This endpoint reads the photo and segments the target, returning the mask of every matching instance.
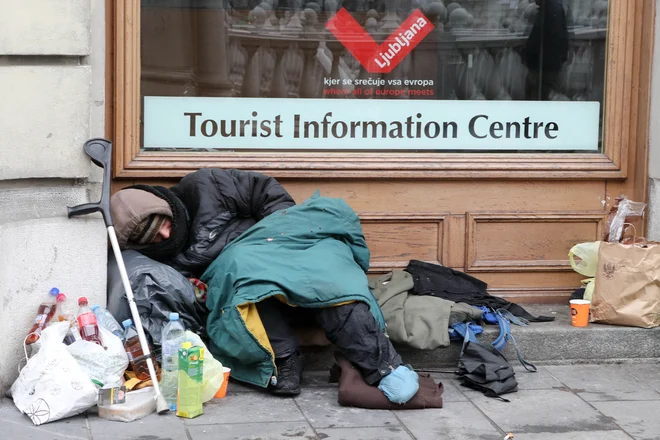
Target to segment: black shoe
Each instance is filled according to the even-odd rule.
[[[271,379],[271,384],[268,389],[273,394],[283,396],[297,396],[301,393],[300,384],[302,379],[303,361],[302,355],[297,352],[286,358],[276,359],[277,375]]]

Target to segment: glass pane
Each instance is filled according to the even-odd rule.
[[[141,91],[143,99],[143,146],[150,149],[209,150],[277,150],[316,151],[346,149],[357,151],[414,151],[599,152],[601,144],[608,6],[608,0],[460,0],[454,1],[396,0],[141,0]],[[186,97],[179,100],[152,97]]]

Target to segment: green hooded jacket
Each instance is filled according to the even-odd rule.
[[[266,388],[275,371],[274,355],[254,303],[273,296],[292,306],[311,308],[329,307],[356,301],[367,302],[381,328],[385,329],[384,319],[376,301],[369,289],[367,275],[370,254],[357,215],[344,200],[322,197],[317,192],[311,198],[296,206],[278,211],[260,221],[227,246],[201,277],[208,286],[207,306],[210,312],[207,322],[211,353],[232,370],[231,377]]]

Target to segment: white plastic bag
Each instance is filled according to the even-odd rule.
[[[102,341],[106,348],[105,349],[97,344],[80,339],[67,347],[69,352],[78,362],[83,370],[87,373],[89,377],[101,387],[110,387],[121,386],[123,383],[123,375],[129,363],[123,344],[119,338],[109,331],[99,326],[99,330]]]
[[[198,335],[190,331],[186,331],[186,340],[190,342],[195,346],[199,346],[204,348],[203,375],[203,381],[202,402],[205,403],[212,399],[221,386],[224,380],[224,372],[222,364],[211,355],[207,348]]]
[[[43,330],[40,337],[41,347],[37,354],[30,358],[11,388],[11,394],[17,408],[23,413],[29,416],[34,425],[39,425],[79,414],[96,405],[97,397],[97,389],[67,349],[62,341],[69,329],[69,322],[59,322],[48,327]]]

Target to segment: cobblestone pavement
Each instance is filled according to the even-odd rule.
[[[311,373],[306,375],[304,392],[297,399],[282,399],[230,382],[228,396],[205,404],[203,416],[185,421],[173,415],[159,416],[155,414],[131,423],[110,422],[91,413],[37,427],[25,416],[18,412],[10,399],[3,399],[0,405],[0,438],[10,440],[47,440],[64,439],[129,440],[280,439],[351,439],[370,440],[503,439],[510,431],[516,440],[589,440],[660,439],[660,364],[547,366],[540,367],[537,374],[518,371],[519,392],[508,395],[510,403],[487,398],[479,393],[459,386],[452,374],[436,374],[436,379],[445,383],[445,408],[411,411],[379,411],[340,407],[337,403],[336,386],[327,384],[327,374]]]

